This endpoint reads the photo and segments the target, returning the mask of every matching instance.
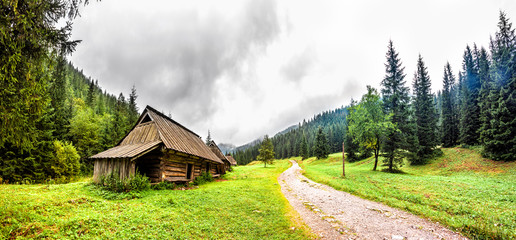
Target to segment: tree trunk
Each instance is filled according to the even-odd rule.
[[[378,158],[379,149],[375,149],[374,151],[375,157],[375,162],[374,166],[373,171],[376,171],[377,170]]]

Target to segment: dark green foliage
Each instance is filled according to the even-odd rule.
[[[447,63],[444,69],[443,85],[442,98],[442,104],[441,117],[442,115],[441,132],[442,132],[441,141],[444,147],[450,147],[455,146],[458,142],[458,137],[459,133],[458,126],[458,122],[456,110],[456,104],[454,94],[455,82],[455,78],[452,72],[451,67],[449,63]]]
[[[157,184],[152,185],[151,188],[154,190],[173,190],[177,188],[177,185],[175,183],[169,182],[163,181],[165,182],[160,182]]]
[[[383,103],[376,89],[372,88],[371,86],[367,86],[368,90],[368,93],[362,96],[360,103],[351,109],[350,109],[348,130],[349,130],[348,134],[352,136],[354,142],[358,144],[362,147],[373,151],[375,158],[375,163],[373,168],[373,172],[377,169],[379,156],[381,147],[386,135],[392,131],[398,131],[393,123],[391,122],[390,115],[385,114],[383,108]]]
[[[275,154],[274,152],[274,148],[271,139],[269,139],[268,135],[265,135],[263,140],[260,146],[259,153],[259,154],[255,160],[260,161],[264,163],[264,168],[268,164],[273,164]]]
[[[491,54],[492,61],[490,69],[490,76],[493,85],[488,95],[488,103],[484,102],[482,105],[485,120],[490,117],[490,122],[483,121],[481,136],[484,146],[484,155],[495,160],[514,161],[516,158],[516,68],[516,39],[514,30],[505,13],[501,12],[495,39],[491,41]],[[489,82],[488,85],[483,93],[485,95],[489,87]]]
[[[409,89],[406,85],[404,70],[400,59],[393,45],[393,41],[389,41],[388,51],[386,55],[387,61],[385,64],[386,70],[386,74],[381,83],[382,87],[381,91],[384,105],[384,110],[386,114],[390,114],[392,123],[397,126],[398,130],[394,129],[388,132],[382,146],[383,154],[385,158],[385,162],[391,171],[403,164],[403,160],[407,153],[412,149],[411,146],[415,143],[410,139],[413,139],[413,126],[410,122],[410,115],[409,106],[410,104]]]
[[[469,145],[478,145],[480,125],[478,98],[480,87],[480,83],[478,75],[478,51],[475,45],[473,52],[468,45],[464,53],[462,78],[460,81],[461,100],[460,105],[460,120],[459,131],[460,135],[459,140],[462,144]]]
[[[314,154],[318,159],[327,158],[329,153],[328,146],[328,142],[326,138],[326,134],[323,132],[322,127],[319,127],[318,132],[316,137],[316,141],[314,147]]]
[[[128,108],[129,116],[129,123],[134,125],[136,122],[138,118],[139,114],[136,100],[138,96],[136,92],[136,87],[134,84],[131,89],[131,92],[129,96]]]
[[[151,185],[148,177],[142,175],[136,170],[136,174],[128,178],[120,179],[118,171],[113,171],[112,173],[105,176],[101,176],[98,185],[104,189],[110,191],[119,193],[124,192],[137,191],[141,191],[150,189]]]
[[[214,180],[211,174],[212,173],[207,172],[203,172],[200,176],[196,177],[193,182],[194,185],[201,185],[206,183],[211,182]]]
[[[317,133],[319,127],[322,127],[324,132],[328,132],[328,144],[330,152],[337,152],[342,151],[342,143],[345,139],[346,135],[346,122],[347,108],[341,107],[334,110],[324,112],[316,115],[308,121],[305,120],[297,125],[292,126],[284,131],[277,134],[272,138],[273,145],[275,150],[275,156],[277,159],[303,155],[302,149],[303,136],[306,137],[307,149],[305,158],[307,158],[314,155],[313,151]],[[260,145],[255,143],[250,146],[239,147],[234,153],[234,156],[239,165],[244,165],[254,160],[255,160],[259,153],[258,150]]]
[[[36,125],[40,117],[46,114],[49,100],[48,89],[50,75],[47,69],[52,69],[54,62],[53,56],[61,54],[71,53],[79,42],[70,40],[71,22],[67,22],[63,27],[57,29],[56,24],[67,16],[70,21],[77,15],[78,0],[69,1],[60,0],[50,1],[20,1],[2,1],[0,8],[0,122],[0,147],[7,145],[19,148],[24,151],[29,151],[33,148],[38,136]]]
[[[414,99],[415,117],[417,129],[416,133],[419,146],[417,152],[416,156],[412,161],[413,164],[421,164],[434,155],[433,153],[437,144],[436,130],[437,118],[430,88],[431,84],[426,67],[420,54],[418,59],[417,68],[414,77],[413,88],[414,86]]]
[[[307,159],[309,156],[309,150],[307,140],[305,135],[304,133],[301,140],[300,149],[300,154],[302,158],[303,159]]]

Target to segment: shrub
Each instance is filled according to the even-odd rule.
[[[161,182],[152,186],[152,189],[157,190],[172,190],[176,188],[178,186],[174,183],[166,182]]]
[[[51,168],[52,170],[52,174],[55,179],[59,179],[59,182],[68,182],[66,180],[78,175],[80,169],[80,165],[79,161],[80,157],[72,143],[68,143],[55,140],[53,143],[54,148],[54,152],[52,160],[52,164]]]
[[[143,175],[142,175],[136,170],[136,174],[128,178],[120,179],[118,171],[114,171],[109,174],[105,176],[100,177],[99,185],[105,189],[114,192],[120,192],[141,191],[150,189],[150,183],[149,178]]]
[[[199,176],[194,179],[193,184],[196,185],[200,185],[204,184],[208,182],[212,182],[213,180],[213,179],[212,175],[208,172],[203,172],[202,175]]]

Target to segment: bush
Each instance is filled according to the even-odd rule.
[[[174,183],[166,182],[161,182],[152,186],[152,189],[157,190],[172,190],[176,188],[178,186]]]
[[[56,139],[53,143],[54,151],[51,168],[52,170],[52,174],[55,179],[59,179],[59,182],[68,182],[66,180],[78,175],[80,169],[80,165],[79,161],[80,157],[72,143],[62,142]]]
[[[213,179],[212,175],[208,172],[203,172],[203,174],[195,178],[193,182],[194,185],[200,185],[204,184],[208,182],[212,182],[213,180]]]
[[[105,189],[114,192],[120,192],[141,191],[150,189],[150,183],[149,178],[140,174],[137,170],[135,175],[125,179],[120,179],[118,171],[114,171],[110,174],[105,176],[100,177],[99,185]]]

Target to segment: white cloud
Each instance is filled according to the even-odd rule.
[[[243,144],[265,134],[271,135],[319,112],[348,104],[351,98],[359,99],[368,84],[378,88],[384,75],[384,63],[388,40],[392,38],[406,69],[406,82],[411,84],[418,54],[422,54],[429,70],[434,91],[441,88],[443,66],[449,60],[456,74],[461,66],[462,53],[467,44],[487,45],[490,35],[495,33],[499,10],[506,10],[509,16],[516,14],[516,1],[493,1],[411,1],[407,0],[385,1],[348,1],[328,0],[320,1],[274,0],[222,1],[120,1],[91,2],[81,13],[74,26],[73,38],[83,40],[72,57],[73,64],[83,69],[111,93],[128,92],[134,82],[138,92],[140,109],[148,104],[164,112],[202,136],[210,129],[213,138],[220,143],[225,142]]]

